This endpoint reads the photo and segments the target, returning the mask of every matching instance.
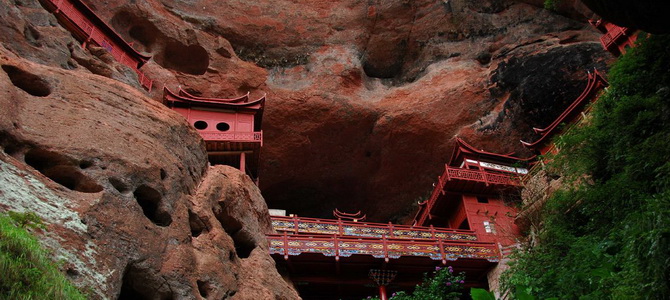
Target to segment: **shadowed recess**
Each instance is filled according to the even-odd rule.
[[[145,216],[155,224],[163,227],[171,225],[172,220],[171,216],[160,208],[160,204],[162,200],[161,194],[156,190],[146,185],[140,185],[133,193]]]
[[[248,231],[243,229],[241,222],[230,215],[229,211],[225,209],[225,203],[220,201],[218,206],[213,208],[213,213],[227,234],[230,235],[234,242],[236,253],[239,258],[248,258],[255,247],[256,249],[256,243],[252,235]]]
[[[31,95],[39,97],[45,97],[51,94],[51,88],[48,82],[40,77],[34,74],[30,73],[15,66],[9,65],[2,65],[2,68],[11,80],[12,84]]]
[[[103,187],[90,178],[83,174],[73,160],[55,152],[35,148],[27,152],[25,156],[25,162],[29,165],[34,168],[45,176],[57,183],[71,190],[87,193],[96,193],[102,191]]]

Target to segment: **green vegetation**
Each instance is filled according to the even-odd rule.
[[[584,126],[574,128],[556,141],[562,152],[550,158],[549,171],[564,175],[564,188],[549,199],[542,213],[543,226],[538,235],[538,244],[519,253],[503,281],[509,290],[518,285],[527,286],[529,292],[542,300],[556,295],[563,299],[670,299],[670,45],[670,35],[656,35],[642,40],[613,66],[609,74],[610,87],[595,105],[590,118]]]
[[[551,11],[555,11],[557,7],[557,5],[560,0],[545,0],[543,4],[544,8]]]
[[[397,293],[393,293],[390,298],[394,300],[446,300],[459,299],[462,295],[461,291],[463,287],[465,276],[463,272],[455,276],[452,266],[448,266],[447,268],[436,267],[435,271],[431,272],[431,276],[424,274],[424,281],[419,285],[417,285],[412,293],[407,293],[403,291]],[[377,297],[369,297],[366,299],[380,299]]]
[[[49,254],[26,229],[44,228],[41,220],[33,213],[17,213],[11,212],[7,215],[0,215],[0,299],[86,299],[83,295],[70,283],[49,258]]]

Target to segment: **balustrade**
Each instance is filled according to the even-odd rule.
[[[426,257],[434,260],[451,261],[463,258],[470,259],[483,259],[493,262],[499,261],[499,251],[494,243],[445,241],[441,239],[430,240],[412,241],[397,239],[387,239],[384,235],[380,238],[356,238],[336,235],[328,236],[289,235],[285,233],[283,235],[275,234],[267,235],[270,247],[270,254],[283,255],[285,259],[305,253],[318,253],[328,256],[334,256],[338,261],[340,257],[349,257],[353,255],[368,255],[377,258],[382,258],[388,261],[392,259],[398,259],[404,256],[415,257]]]
[[[205,132],[201,131],[199,132],[205,141],[224,141],[247,142],[262,142],[262,131],[258,132],[235,132],[231,131],[223,132]]]
[[[437,229],[429,227],[416,227],[410,226],[378,223],[356,222],[310,218],[288,217],[272,216],[272,225],[276,231],[298,234],[320,234],[364,237],[379,238],[386,237],[396,239],[416,240],[425,239],[439,239],[459,241],[477,241],[477,235],[472,230],[441,229]]]

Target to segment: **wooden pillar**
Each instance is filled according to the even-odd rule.
[[[241,171],[246,174],[246,159],[245,152],[241,152],[240,157],[240,171]]]
[[[384,285],[380,285],[379,288],[380,299],[383,300],[388,300],[387,292],[386,290],[386,286]]]
[[[397,276],[397,271],[391,270],[370,269],[368,276],[377,284],[379,288],[380,298],[382,300],[388,300],[388,294],[387,296],[386,286]]]

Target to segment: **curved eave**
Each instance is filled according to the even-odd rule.
[[[456,137],[457,146],[452,155],[448,165],[453,165],[453,163],[457,161],[461,153],[470,153],[499,160],[508,161],[529,161],[535,158],[535,156],[524,158],[513,156],[514,152],[509,153],[505,154],[501,154],[489,152],[482,150],[477,149],[472,146],[459,137]]]
[[[533,142],[520,141],[524,146],[530,149],[534,149],[546,141],[548,137],[552,136],[556,131],[560,124],[569,119],[569,117],[574,115],[576,108],[583,106],[586,101],[595,97],[594,93],[597,93],[601,88],[606,87],[608,83],[596,68],[593,73],[588,73],[588,81],[587,86],[580,96],[568,106],[568,108],[561,113],[558,118],[553,121],[548,127],[540,129],[536,128],[533,128],[534,132],[542,134],[540,138]]]
[[[250,94],[248,91],[245,95],[235,98],[226,99],[224,98],[212,98],[195,96],[187,92],[180,87],[179,86],[178,95],[188,98],[209,101],[224,102],[231,103],[248,102],[249,100]]]
[[[170,103],[178,103],[176,102],[185,103],[190,105],[194,105],[211,107],[227,109],[239,110],[243,109],[257,111],[262,111],[264,107],[265,96],[253,101],[242,103],[232,103],[208,100],[195,99],[182,96],[176,94],[170,90],[166,87],[164,87],[164,100]]]
[[[72,0],[73,3],[79,7],[80,12],[87,15],[88,19],[96,25],[95,27],[103,31],[109,37],[113,39],[120,45],[124,48],[125,52],[131,54],[139,61],[137,68],[139,68],[147,62],[152,57],[149,55],[145,55],[140,53],[127,43],[113,28],[104,21],[89,7],[81,0]]]
[[[361,216],[361,211],[359,210],[358,212],[354,213],[347,213],[339,211],[337,208],[333,210],[333,215],[339,218],[360,218],[365,217],[365,215]]]

